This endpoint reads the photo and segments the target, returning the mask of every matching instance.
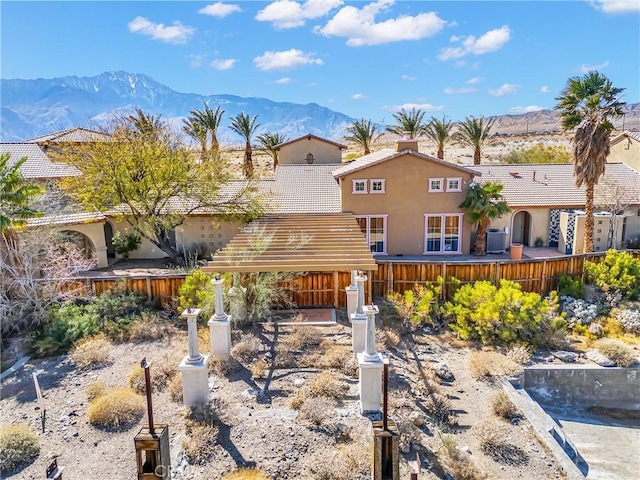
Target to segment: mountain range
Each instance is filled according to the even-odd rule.
[[[224,94],[204,95],[177,92],[145,75],[119,71],[103,73],[92,77],[69,76],[51,79],[0,79],[0,140],[4,142],[20,141],[76,126],[95,128],[108,122],[114,115],[131,114],[138,108],[161,117],[178,127],[193,108],[200,108],[205,102],[215,109],[219,104],[225,112],[219,131],[219,140],[225,143],[242,143],[235,133],[226,128],[231,118],[241,112],[258,116],[261,132],[278,132],[293,138],[309,133],[335,140],[343,139],[346,127],[356,119],[313,103],[304,105],[253,97],[248,98]],[[554,111],[544,110],[520,115],[506,115],[495,117],[494,132],[506,134],[559,131],[558,122]],[[640,103],[627,106],[626,128],[640,126]]]

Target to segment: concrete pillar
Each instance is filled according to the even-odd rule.
[[[364,351],[365,347],[366,326],[367,318],[363,310],[364,302],[364,285],[367,280],[366,275],[357,275],[355,279],[357,287],[357,302],[355,312],[350,315],[350,320],[352,327],[352,349],[355,355]]]
[[[358,273],[356,270],[351,270],[351,282],[349,286],[345,288],[346,293],[347,303],[347,310],[348,318],[351,318],[351,315],[356,312],[357,306],[357,293],[358,291],[356,281],[356,277]]]
[[[247,318],[247,312],[245,296],[246,292],[246,288],[238,285],[234,285],[228,290],[227,295],[229,299],[230,317],[233,317],[238,324],[242,324],[246,322]]]
[[[188,323],[188,353],[181,362],[178,367],[182,374],[183,399],[185,406],[191,406],[204,405],[208,398],[208,367],[209,355],[202,355],[199,351],[196,320],[201,310],[189,308],[183,312],[181,316],[186,318]]]
[[[360,404],[362,413],[366,413],[379,412],[382,398],[382,381],[383,361],[381,355],[375,351],[375,316],[378,312],[377,306],[373,305],[364,307],[364,312],[366,316],[366,324],[365,347],[364,351],[357,354],[359,366],[359,384]]]
[[[225,314],[222,291],[223,279],[218,276],[211,281],[215,288],[215,313],[208,322],[210,333],[210,353],[221,359],[227,359],[230,357],[231,339],[231,317]]]

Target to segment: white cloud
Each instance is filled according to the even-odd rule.
[[[386,107],[386,109],[391,111],[410,110],[414,108],[417,110],[421,110],[427,112],[436,111],[440,111],[444,110],[445,106],[435,106],[431,104],[427,103],[406,103],[401,105],[397,106]]]
[[[435,12],[421,13],[415,16],[403,15],[376,23],[375,18],[378,13],[388,10],[390,6],[394,4],[394,0],[379,0],[359,8],[350,5],[341,8],[331,20],[323,27],[316,27],[314,31],[325,36],[347,37],[347,45],[352,47],[370,45],[377,45],[406,40],[419,40],[434,35],[442,30],[446,23]]]
[[[403,75],[401,76],[402,80],[409,81],[415,81],[416,79],[416,77],[411,76],[407,75]]]
[[[215,17],[223,18],[233,13],[242,11],[238,5],[230,4],[226,4],[222,2],[218,2],[214,4],[208,5],[198,10],[198,13]]]
[[[487,53],[496,51],[503,47],[510,39],[511,35],[511,30],[505,25],[500,28],[489,31],[477,39],[472,35],[465,37],[459,37],[455,36],[450,38],[452,43],[461,43],[458,46],[442,49],[438,57],[441,61],[445,61],[453,59],[458,59],[470,54],[477,55],[481,55]]]
[[[288,84],[292,82],[292,78],[290,77],[284,77],[275,81],[276,84]]]
[[[545,110],[545,107],[533,105],[528,105],[530,106],[518,106],[510,108],[510,112],[515,113],[526,113],[535,112],[543,110]]]
[[[203,62],[206,57],[206,55],[200,54],[193,54],[189,56],[190,60],[190,66],[194,68],[198,68],[202,66]]]
[[[216,59],[216,60],[211,61],[210,66],[218,70],[227,70],[232,69],[236,62],[236,59]]]
[[[343,4],[343,0],[308,0],[303,3],[291,0],[277,0],[258,12],[255,17],[256,21],[271,22],[273,26],[279,29],[289,29],[303,26],[307,20],[321,17],[325,15],[335,8]]]
[[[582,64],[579,69],[581,73],[585,74],[591,71],[597,70],[601,70],[607,68],[609,65],[609,61],[606,61],[596,65],[588,65]]]
[[[253,61],[257,68],[262,71],[285,70],[289,70],[306,65],[314,64],[319,65],[323,64],[322,60],[314,57],[313,53],[306,53],[297,49],[289,49],[291,50],[277,52],[267,51],[262,55],[254,58]]]
[[[360,100],[365,99],[368,97],[363,94],[359,93],[353,94],[351,98],[355,100]]]
[[[172,26],[166,26],[161,23],[154,23],[144,17],[138,16],[128,24],[129,30],[133,33],[138,33],[149,36],[153,39],[175,44],[184,44],[195,31],[195,28],[183,25],[176,20]]]
[[[469,87],[455,88],[451,87],[447,87],[443,90],[445,94],[464,94],[473,93],[477,91],[477,89],[475,88]]]
[[[550,90],[548,86],[545,85],[541,87],[540,90],[543,93],[550,93]]]
[[[590,0],[590,4],[594,6],[597,9],[602,11],[606,13],[611,13],[615,14],[620,13],[631,13],[640,11],[640,2],[637,0]]]
[[[512,95],[516,93],[519,86],[514,84],[505,83],[497,89],[488,91],[493,96],[499,97],[507,95]]]
[[[476,76],[466,81],[465,83],[471,85],[475,85],[481,82],[483,79],[482,77]]]

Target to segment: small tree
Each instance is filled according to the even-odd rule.
[[[636,205],[640,203],[640,199],[632,190],[628,185],[617,182],[615,178],[605,174],[598,183],[598,187],[595,194],[595,206],[611,214],[608,236],[607,248],[616,248],[616,242],[618,226],[618,219],[629,214],[627,209],[632,205]]]
[[[451,131],[453,126],[453,122],[444,118],[440,120],[435,117],[432,117],[425,127],[424,132],[427,137],[434,142],[437,148],[437,159],[444,159],[444,149],[451,136]]]
[[[491,119],[487,120],[483,117],[477,118],[471,116],[465,118],[465,120],[458,123],[458,129],[452,136],[453,140],[462,145],[473,148],[474,152],[474,165],[479,165],[481,162],[481,151],[484,145],[490,144],[492,140],[490,133],[492,127],[495,119]]]
[[[386,297],[394,306],[397,312],[403,320],[405,326],[412,327],[417,327],[424,323],[435,325],[432,316],[439,313],[439,299],[444,279],[439,276],[437,284],[428,283],[424,285],[416,285],[412,290],[408,290],[401,294],[398,292],[393,292]]]
[[[242,136],[245,141],[245,148],[243,168],[242,171],[245,178],[252,178],[254,174],[254,168],[252,160],[252,153],[251,140],[254,134],[260,125],[257,121],[257,114],[252,117],[242,112],[232,119],[229,128],[239,135]]]
[[[377,127],[369,120],[362,119],[360,120],[354,120],[346,129],[348,135],[343,138],[346,140],[355,143],[363,148],[363,154],[367,155],[372,152],[370,150],[372,143],[376,141],[382,134],[377,134]]]
[[[408,113],[403,107],[400,112],[393,114],[393,118],[396,120],[397,124],[386,128],[386,131],[402,136],[406,133],[410,136],[411,139],[416,139],[423,133],[424,127],[423,119],[424,119],[425,112],[419,109],[412,108]]]
[[[278,164],[278,151],[275,147],[287,141],[287,137],[284,134],[268,132],[257,136],[257,140],[258,140],[263,150],[272,158],[273,162],[273,169],[275,170]]]
[[[476,182],[472,182],[468,187],[466,197],[464,201],[459,207],[465,210],[468,217],[469,222],[477,225],[477,236],[475,246],[475,254],[479,256],[486,255],[486,233],[491,221],[510,211],[510,209],[501,193],[504,185],[493,182],[488,182],[485,184],[480,184]]]

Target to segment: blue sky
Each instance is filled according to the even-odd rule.
[[[468,115],[491,115],[523,112],[552,107],[567,79],[595,68],[608,76],[616,86],[625,87],[624,100],[632,104],[640,101],[640,0],[508,1],[376,1],[306,0],[198,2],[184,1],[41,2],[4,0],[0,5],[1,25],[1,78],[49,78],[69,75],[92,76],[112,69],[145,74],[179,92],[265,97],[277,101],[319,104],[351,116],[391,124],[393,111],[414,106],[437,116],[445,115],[458,121]]]

